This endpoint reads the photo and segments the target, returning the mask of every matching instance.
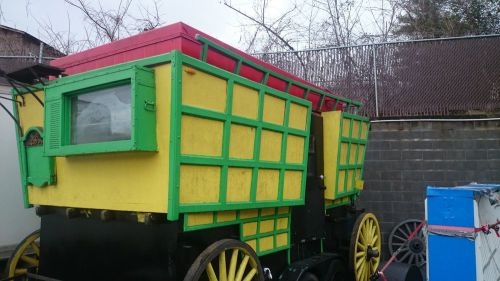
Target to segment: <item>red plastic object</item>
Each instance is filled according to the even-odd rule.
[[[65,74],[70,75],[108,66],[152,56],[167,53],[173,50],[179,50],[183,53],[193,57],[199,59],[201,54],[201,44],[195,38],[195,34],[200,34],[207,38],[236,53],[250,60],[284,76],[319,89],[326,91],[302,79],[240,51],[184,23],[179,22],[174,24],[159,28],[120,40],[109,43],[98,47],[57,59],[52,61],[51,65],[65,69]],[[213,50],[209,49],[207,57],[207,62],[220,68],[230,71],[234,69],[236,63],[233,59]],[[247,65],[242,65],[240,71],[240,75],[253,81],[260,82],[263,76],[263,73]],[[286,86],[286,82],[275,77],[269,77],[267,85],[281,91],[285,91]],[[319,94],[311,92],[307,98],[314,104],[313,109],[318,110],[316,107],[320,98]],[[290,94],[302,97],[305,90],[297,86],[293,85],[290,90]],[[320,111],[332,110],[333,101],[326,97],[323,107]],[[338,109],[343,106],[339,102]]]

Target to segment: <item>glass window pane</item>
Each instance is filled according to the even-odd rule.
[[[71,97],[71,144],[77,144],[124,140],[129,140],[131,137],[131,84],[99,90]]]

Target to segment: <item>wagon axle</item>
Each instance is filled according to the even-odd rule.
[[[372,248],[372,246],[368,246],[366,252],[366,259],[367,261],[371,259],[372,258],[378,258],[380,256],[380,252],[379,251]]]

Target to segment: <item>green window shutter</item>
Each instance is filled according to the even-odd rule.
[[[45,125],[46,135],[45,133],[46,138],[44,144],[44,148],[46,156],[54,156],[57,154],[57,150],[61,147],[61,142],[62,134],[61,136],[62,128],[63,117],[62,108],[62,97],[53,100],[45,102],[45,116],[46,120]]]
[[[26,184],[41,187],[55,183],[54,162],[54,157],[45,156],[43,150],[44,139],[43,136],[43,129],[38,127],[33,127],[28,129],[27,134],[23,137],[22,142],[24,145],[26,164]]]

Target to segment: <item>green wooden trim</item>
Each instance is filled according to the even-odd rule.
[[[262,210],[260,209],[258,210],[257,225],[256,230],[256,234],[258,234],[260,233],[261,219],[262,221],[261,212]],[[256,239],[256,252],[258,256],[260,252],[260,246],[259,239]],[[243,237],[243,231],[240,231],[240,240],[245,241]],[[244,225],[240,226],[243,227],[243,226]]]
[[[347,205],[351,205],[353,200],[349,199],[344,202],[337,203],[326,206],[325,207],[327,210],[338,207]]]
[[[92,75],[84,73],[59,79],[45,89],[45,103],[44,114],[47,137],[44,142],[44,148],[46,156],[64,156],[78,154],[85,154],[140,150],[141,151],[157,151],[156,136],[156,114],[154,108],[156,100],[155,95],[154,72],[150,69],[135,65],[119,65],[104,70],[92,71]],[[74,144],[70,143],[71,135],[71,98],[77,95],[85,94],[94,91],[128,84],[131,84],[131,136],[130,140],[109,141],[81,144]],[[147,108],[147,104],[153,105],[153,110]]]
[[[39,127],[30,127],[21,139],[20,143],[23,147],[24,153],[24,158],[26,170],[24,175],[22,175],[26,180],[26,185],[30,185],[38,187],[43,187],[49,185],[53,185],[55,182],[55,175],[54,170],[55,163],[54,157],[50,156],[43,156],[43,144],[34,146],[28,146],[24,143],[32,132],[36,132],[41,137],[44,142],[45,140],[43,128]],[[35,170],[31,170],[32,167]]]
[[[347,153],[346,160],[348,166],[350,164],[351,144],[352,135],[353,125],[353,119],[348,119],[349,121],[349,138],[347,144]],[[348,183],[349,178],[349,174],[348,171],[345,171],[344,177],[343,190],[345,190],[348,192],[350,191]],[[342,123],[343,122],[343,118],[341,115],[342,119]],[[353,186],[350,187],[354,188]],[[342,130],[341,133],[342,135]]]
[[[305,197],[307,178],[307,170],[309,153],[310,131],[310,126],[312,115],[312,107],[308,107],[306,117],[306,124],[308,124],[306,127],[306,136],[304,142],[304,150],[305,152],[303,156],[303,164],[305,165],[305,169],[302,174],[302,185],[303,187],[301,191],[301,195],[300,198],[305,201]]]
[[[259,209],[257,221],[256,234],[248,236],[243,236],[243,224],[240,225],[240,240],[245,241],[256,240],[256,252],[259,257],[265,255],[290,248],[290,235],[291,217],[291,213],[292,209],[290,207],[286,214],[278,214],[278,208],[274,208],[274,214],[269,216],[262,216],[261,213],[262,209]],[[273,241],[273,248],[269,250],[263,251],[260,250],[260,240],[268,237],[272,237]],[[260,233],[260,229],[261,221],[273,219],[273,230],[265,233]],[[277,235],[287,233],[287,244],[281,247],[277,247]],[[287,228],[278,230],[277,227],[277,221],[282,218],[287,218]]]
[[[367,126],[366,135],[361,137],[367,140],[368,140],[369,132],[371,128],[371,123],[369,121],[365,121],[367,122]],[[364,148],[363,152],[361,156],[361,160],[360,163],[362,163],[364,165],[365,159],[366,152],[367,150],[367,144],[368,146],[367,142],[364,147]],[[364,166],[360,169],[362,170],[360,172],[360,177],[363,178]]]
[[[19,163],[19,168],[21,180],[21,184],[23,200],[23,204],[24,208],[29,208],[33,206],[29,202],[28,192],[27,187],[27,170],[26,166],[27,164],[25,147],[22,138],[20,130],[17,126],[14,126],[17,143],[17,147]],[[17,106],[18,106],[17,102],[17,98],[18,97],[14,96],[15,101],[12,101],[13,111],[14,117],[15,115],[16,120],[19,120],[19,114]],[[11,93],[14,95],[14,91],[12,88]]]
[[[171,80],[171,103],[170,126],[170,144],[169,151],[170,159],[168,193],[168,198],[167,219],[173,221],[179,219],[179,196],[180,182],[179,184],[180,176],[180,136],[181,126],[180,122],[181,118],[181,110],[180,106],[182,103],[182,56],[180,52],[176,50],[172,51]]]
[[[264,129],[282,133],[286,132],[293,135],[305,137],[308,136],[307,131],[286,127],[263,121],[260,121],[238,116],[231,116],[230,120],[232,123],[237,124],[254,127],[260,126]],[[184,115],[188,115],[198,117],[202,117],[205,119],[210,119],[219,121],[226,122],[228,118],[228,115],[223,113],[205,109],[195,107],[186,105],[182,105],[181,110]]]
[[[349,196],[355,194],[359,192],[353,189],[345,192],[343,192],[339,193],[338,195],[340,199],[343,197]]]
[[[221,167],[220,182],[219,190],[220,194],[218,201],[211,203],[179,203],[178,212],[222,211],[226,210],[260,208],[266,207],[287,206],[303,204],[304,200],[304,191],[300,198],[292,200],[283,200],[283,189],[285,170],[293,170],[302,171],[303,177],[301,185],[303,192],[305,188],[307,163],[307,156],[310,126],[311,103],[306,100],[293,96],[247,79],[188,56],[180,54],[183,65],[196,69],[227,81],[226,111],[222,113],[211,110],[198,108],[193,106],[183,105],[179,98],[176,102],[179,107],[180,115],[173,119],[179,123],[175,126],[180,126],[181,115],[190,115],[206,119],[216,120],[224,123],[223,127],[222,144],[223,149],[221,156],[184,155],[176,154],[178,161],[174,164],[179,170],[181,165],[208,165]],[[252,177],[250,191],[250,202],[226,202],[227,182],[227,175],[229,167],[243,167],[252,169]],[[253,159],[234,159],[229,157],[229,145],[231,124],[240,124],[255,128],[254,151]],[[233,87],[235,83],[258,91],[259,97],[258,115],[256,120],[232,115],[232,103]],[[278,199],[266,201],[257,201],[256,197],[258,182],[258,173],[260,169],[274,169],[279,171]],[[279,161],[273,162],[260,160],[260,148],[263,129],[277,132],[281,134],[281,148]],[[284,121],[281,125],[263,122],[264,95],[274,96],[285,101]],[[304,137],[304,158],[302,163],[296,164],[286,164],[287,138],[289,134]],[[302,130],[288,127],[290,109],[292,103],[306,107],[308,111],[306,122],[306,128]],[[176,137],[175,141],[180,143],[180,139]]]
[[[356,178],[362,178],[362,176],[364,165],[364,157],[366,150],[369,126],[369,119],[358,115],[342,112],[340,117],[339,142],[338,146],[339,152],[337,160],[337,182],[335,183],[334,196],[337,199],[354,194],[358,194],[360,192],[355,188]],[[342,144],[347,145],[346,162],[345,164],[341,164]],[[338,181],[339,177],[341,171],[345,173],[344,182],[339,184]],[[368,123],[367,130],[365,137],[361,135],[363,128],[363,123]],[[348,136],[343,136],[344,127],[348,124],[349,126],[349,131]],[[354,122],[359,122],[358,131],[354,133]],[[360,155],[360,148],[363,144],[365,148],[362,155]],[[350,181],[348,179],[348,172],[352,170],[352,177]],[[351,154],[355,153],[354,163],[351,163]],[[354,145],[354,149],[351,152],[351,145]],[[338,192],[342,188],[345,192]],[[343,187],[340,184],[343,184]]]
[[[242,61],[243,63],[264,73],[264,78],[261,84],[267,84],[268,78],[270,75],[284,81],[289,84],[294,84],[304,89],[308,89],[313,91],[321,96],[319,104],[317,108],[320,110],[326,97],[339,101],[343,102],[347,104],[347,109],[352,106],[357,107],[361,107],[362,103],[348,99],[336,96],[330,93],[326,92],[322,90],[291,79],[283,75],[268,69],[230,50],[225,48],[210,40],[200,35],[196,35],[196,39],[203,44],[203,49],[207,48],[212,48],[221,53],[232,58],[236,61]],[[202,61],[206,61],[206,57],[202,57]]]
[[[126,68],[134,66],[143,67],[152,67],[156,65],[164,64],[170,62],[172,58],[172,53],[166,53],[168,54],[163,54],[122,63],[80,73],[63,77],[54,80],[44,81],[45,85],[38,83],[31,86],[31,91],[37,91],[42,90],[53,85],[60,84],[70,83],[71,79],[76,79],[74,82],[78,81],[78,79],[85,79],[108,72],[113,72],[120,68]],[[19,92],[13,90],[13,95],[22,95],[28,93],[28,89],[18,89]]]
[[[278,218],[283,218],[288,217],[291,210],[290,208],[288,213],[284,214],[277,214],[277,208],[275,208],[275,213],[271,215],[262,216],[259,208],[257,211],[257,217],[241,219],[240,216],[240,210],[234,210],[236,214],[235,220],[228,221],[224,222],[217,222],[216,218],[218,212],[213,212],[213,219],[211,223],[199,225],[191,226],[188,225],[188,217],[195,213],[184,213],[183,230],[187,232],[196,230],[213,228],[230,225],[247,223],[248,222],[258,222],[259,217],[263,220]],[[244,237],[250,237],[249,235]]]
[[[311,102],[295,96],[287,94],[286,93],[248,79],[228,71],[219,68],[186,55],[182,54],[183,63],[193,67],[209,73],[212,75],[222,78],[226,80],[234,80],[234,82],[253,89],[256,90],[264,89],[266,93],[283,99],[289,99],[294,102],[300,104],[304,106],[308,106]]]
[[[239,75],[241,68],[242,64],[242,60],[238,60],[234,71],[235,74]]]
[[[288,170],[298,170],[300,171],[304,169],[303,164],[282,164],[279,162],[273,162],[258,160],[246,159],[238,159],[230,158],[226,160],[222,157],[215,157],[192,155],[180,155],[180,163],[188,165],[202,165],[219,166],[223,166],[227,165],[232,167],[247,168],[254,168],[275,169],[277,170],[283,167]]]
[[[193,203],[187,204],[179,204],[179,213],[200,212],[223,211],[228,211],[241,209],[262,208],[279,207],[296,206],[304,204],[303,200],[286,200],[280,201],[274,200],[270,201],[246,202],[226,202],[225,204],[217,203],[201,203],[197,204]]]
[[[339,182],[339,169],[337,168],[336,175],[336,182],[333,184],[335,185],[334,190],[334,194],[333,198],[338,198],[339,188],[338,184]],[[338,144],[337,149],[338,153],[337,158],[337,166],[338,168],[340,166],[341,160],[341,149],[342,141],[339,141]],[[343,133],[343,125],[344,127],[342,115],[341,113],[340,119],[339,134],[339,138],[341,138]]]
[[[219,203],[223,204],[226,203],[227,183],[228,172],[229,166],[228,164],[229,160],[229,145],[231,128],[232,108],[232,100],[233,96],[234,80],[227,80],[226,107],[226,116],[223,129],[223,139],[222,154],[223,164],[221,168],[220,183],[219,199]]]
[[[257,125],[257,129],[255,134],[254,143],[254,152],[253,159],[254,163],[258,163],[260,156],[260,148],[262,132],[262,127]],[[253,169],[252,174],[251,185],[250,202],[255,202],[256,198],[257,188],[256,188],[258,180],[258,166],[256,165]],[[258,114],[257,121],[262,123],[263,117],[263,108],[265,92],[264,89],[259,90],[258,105],[259,103],[258,110]]]

